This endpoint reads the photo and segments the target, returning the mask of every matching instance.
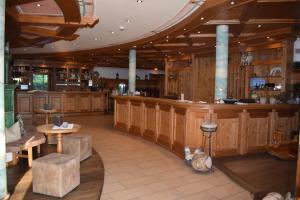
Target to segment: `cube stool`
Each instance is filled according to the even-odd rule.
[[[79,134],[75,134],[67,135],[63,137],[63,153],[66,154],[76,155],[80,157],[80,161],[82,161],[86,159],[92,155],[91,135],[87,134],[81,134],[83,133]]]
[[[53,153],[34,160],[32,168],[33,184],[33,192],[47,195],[57,197],[62,197],[64,196],[80,184],[80,164],[78,156],[72,155],[68,155],[56,153]]]

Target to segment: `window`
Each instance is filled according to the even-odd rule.
[[[46,74],[33,74],[33,85],[32,85],[34,90],[48,90],[48,75]]]

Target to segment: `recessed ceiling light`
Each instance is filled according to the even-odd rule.
[[[154,42],[150,41],[150,45],[151,44]]]
[[[271,37],[267,36],[267,40],[268,39]]]
[[[121,51],[121,49],[118,49],[118,51]]]
[[[125,29],[125,27],[123,26],[121,26],[119,27],[120,31],[124,31]]]
[[[38,3],[38,4],[35,5],[38,7],[40,7],[42,5]]]
[[[143,0],[137,0],[137,3],[141,4],[142,2],[143,4]]]
[[[242,42],[238,41],[239,44]]]
[[[230,4],[233,5],[236,3],[233,1],[231,1]]]
[[[133,48],[136,48],[138,46],[133,46]]]
[[[167,42],[170,40],[166,39],[166,43]]]
[[[185,28],[182,30],[186,31],[188,29]]]
[[[96,37],[93,39],[96,41],[99,39]]]
[[[126,19],[127,24],[128,23],[131,23],[131,20],[130,19]]]
[[[202,20],[204,20],[204,17],[199,18]]]
[[[111,34],[114,34],[116,32],[112,31],[111,30]]]
[[[259,23],[257,27],[260,28],[263,26],[260,24]]]
[[[202,32],[199,31],[196,33],[200,34]]]
[[[169,36],[166,36],[166,38],[169,38]]]
[[[154,71],[158,71],[158,68],[154,68]]]

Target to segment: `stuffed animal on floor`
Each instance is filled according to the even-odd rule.
[[[196,171],[205,172],[210,171],[212,167],[212,160],[210,156],[206,155],[204,151],[202,151],[204,150],[199,148],[194,151],[192,154],[189,147],[185,147],[185,158],[187,165],[192,166]]]

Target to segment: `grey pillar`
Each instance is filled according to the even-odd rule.
[[[2,199],[6,197],[7,193],[7,189],[6,164],[5,133],[5,118],[4,111],[5,113],[4,104],[4,81],[5,71],[4,58],[5,38],[4,40],[5,32],[5,0],[0,0],[0,199]]]
[[[129,94],[134,95],[136,88],[136,49],[130,49],[129,52]]]
[[[227,87],[228,67],[228,35],[229,29],[228,25],[219,25],[217,26],[216,35],[216,62],[215,83],[215,100],[223,99],[227,98]]]

